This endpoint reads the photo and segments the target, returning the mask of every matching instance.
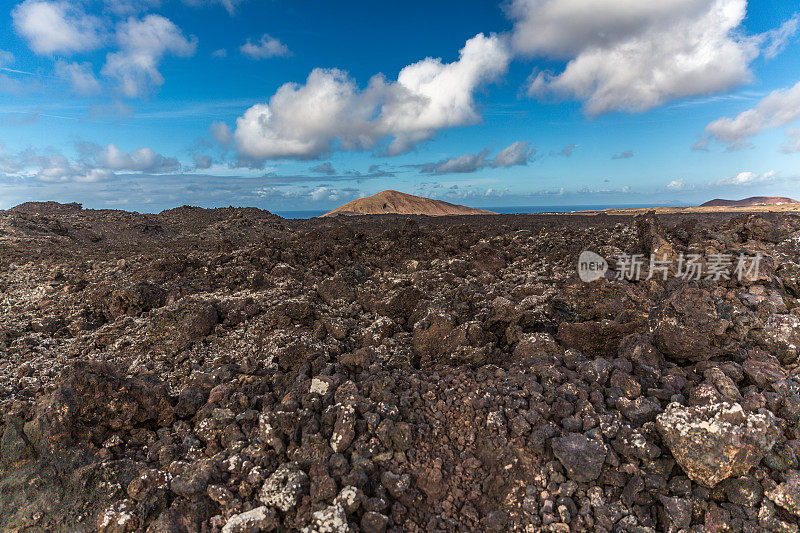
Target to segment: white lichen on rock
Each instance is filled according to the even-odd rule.
[[[246,512],[231,517],[222,528],[222,533],[248,533],[252,531],[264,531],[274,529],[277,523],[276,515],[274,511],[265,506],[261,506]]]
[[[657,428],[676,460],[691,479],[708,487],[712,487],[728,477],[746,474],[775,444],[776,434],[774,415],[767,411],[763,414],[746,413],[738,403],[723,402],[704,406],[686,407],[678,403],[671,403],[663,413],[657,417]]]
[[[285,463],[278,468],[265,482],[259,495],[260,501],[266,505],[277,508],[283,512],[286,512],[294,507],[298,502],[308,483],[308,476],[299,467],[298,463]]]

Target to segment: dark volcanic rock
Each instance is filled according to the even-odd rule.
[[[148,532],[355,531],[628,531],[792,531],[797,521],[800,451],[800,382],[797,365],[799,299],[800,217],[787,215],[688,214],[632,218],[618,215],[505,215],[462,217],[349,217],[288,221],[256,209],[179,208],[155,215],[42,204],[0,213],[0,531],[144,531]],[[707,265],[714,254],[763,254],[759,275],[714,279],[623,279],[612,276],[584,284],[575,273],[581,251],[596,250],[615,268],[620,254],[696,255]]]
[[[716,336],[724,333],[720,329],[724,323],[720,319],[713,301],[707,291],[687,285],[681,287],[668,297],[655,315],[653,325],[653,338],[655,346],[668,357],[677,360],[703,361],[711,358],[718,352],[714,343]]]
[[[554,454],[566,469],[569,477],[575,481],[586,482],[597,479],[601,473],[607,451],[605,445],[600,441],[590,439],[580,434],[570,434],[564,437],[554,438],[551,443]]]

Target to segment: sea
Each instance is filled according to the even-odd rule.
[[[480,206],[481,209],[485,209],[503,214],[557,213],[567,213],[579,211],[610,209],[641,208],[650,207],[653,205],[643,204],[624,204],[604,205],[592,204],[590,205],[550,205],[528,206],[493,206],[486,207]],[[329,210],[297,210],[293,211],[274,211],[272,212],[286,219],[308,219],[318,217],[327,212]]]

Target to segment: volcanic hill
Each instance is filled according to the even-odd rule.
[[[321,216],[324,217],[346,215],[397,214],[408,215],[427,215],[431,216],[460,215],[497,214],[487,210],[471,208],[442,201],[412,195],[392,190],[386,190],[371,196],[351,201]]]
[[[735,200],[715,199],[702,204],[700,207],[741,207],[764,206],[774,205],[797,204],[799,201],[785,197],[771,197],[757,196],[755,197],[751,197],[740,200]]]

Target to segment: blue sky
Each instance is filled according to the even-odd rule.
[[[8,3],[0,23],[0,209],[31,200],[81,201],[87,207],[155,211],[184,204],[207,206],[252,205],[272,210],[323,210],[389,188],[476,206],[692,204],[716,197],[738,198],[753,195],[800,196],[800,79],[797,4],[790,1],[676,0],[654,3],[635,0],[530,0],[390,3],[269,0],[30,0]]]

